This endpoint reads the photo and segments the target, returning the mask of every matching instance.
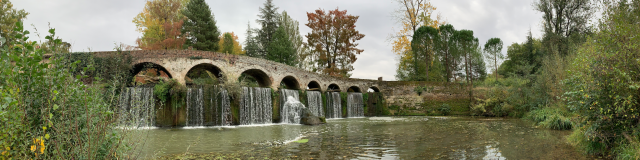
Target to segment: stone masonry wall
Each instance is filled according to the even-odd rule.
[[[311,72],[283,64],[258,58],[203,51],[187,50],[142,50],[138,51],[131,51],[130,54],[134,60],[133,65],[144,63],[153,63],[161,66],[168,71],[171,77],[184,84],[186,75],[189,71],[196,66],[202,65],[215,66],[229,81],[235,82],[242,73],[250,73],[265,83],[264,87],[269,87],[276,90],[280,87],[280,83],[286,79],[290,82],[297,83],[297,89],[306,89],[308,84],[313,81],[317,82],[320,86],[321,91],[325,92],[331,84],[339,85],[341,92],[347,92],[348,88],[353,87],[358,89],[362,92],[366,92],[371,87],[375,88],[384,94],[388,106],[401,106],[400,110],[409,110],[419,112],[426,112],[429,108],[446,103],[450,105],[455,105],[455,111],[461,114],[468,111],[468,94],[460,84],[451,83],[419,82],[383,81],[363,79],[334,77]],[[427,92],[419,96],[413,89],[418,86],[426,86],[431,89]],[[95,56],[107,56],[115,54],[117,52],[95,52]]]

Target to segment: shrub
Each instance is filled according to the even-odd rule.
[[[585,135],[581,140],[586,142],[578,144],[578,148],[583,148],[586,152],[600,155],[611,153],[611,149],[625,147],[625,142],[629,141],[624,134],[639,133],[640,129],[638,126],[640,118],[640,65],[640,49],[637,44],[640,44],[640,39],[636,36],[640,34],[639,16],[640,12],[640,1],[623,1],[618,3],[611,4],[604,12],[602,22],[596,34],[591,37],[581,46],[571,64],[569,71],[572,75],[563,81],[565,89],[563,97],[570,109],[580,115],[576,121],[580,134]],[[598,144],[599,147],[594,148],[592,144]],[[636,134],[631,138],[640,136]]]
[[[559,107],[545,107],[543,108],[534,110],[528,113],[524,118],[528,119],[545,128],[560,130],[567,130],[572,129],[573,125],[569,117],[572,117],[569,111],[563,110]]]
[[[446,116],[447,115],[451,112],[451,107],[447,104],[442,104],[438,109],[438,111],[442,113],[442,114]]]
[[[131,147],[124,141],[123,137],[126,131],[116,129],[114,110],[113,106],[119,102],[113,100],[117,95],[113,92],[105,92],[96,86],[86,86],[79,80],[87,77],[84,73],[95,71],[91,66],[83,68],[80,74],[73,74],[80,62],[75,62],[65,66],[60,55],[55,55],[49,59],[51,63],[40,63],[43,59],[44,53],[43,49],[35,49],[36,42],[27,42],[29,32],[24,30],[22,23],[18,22],[15,31],[19,37],[16,41],[8,43],[12,48],[7,47],[0,49],[0,80],[3,84],[0,89],[0,148],[3,150],[0,159],[116,159],[120,156],[128,156],[126,151]],[[63,42],[59,39],[55,39],[55,29],[49,29],[50,36],[45,37],[50,43],[54,43],[52,50],[57,51],[55,47]],[[114,88],[117,83],[112,83],[110,88]]]

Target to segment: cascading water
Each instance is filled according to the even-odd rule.
[[[301,102],[297,100],[292,96],[287,96],[287,101],[283,104],[283,108],[281,116],[282,122],[282,123],[295,124],[300,124],[300,120],[304,110],[306,108]]]
[[[292,97],[296,100],[299,101],[299,94],[298,90],[283,89],[279,89],[280,97],[280,108],[282,109],[283,105],[284,107],[284,102],[288,101],[288,97]]]
[[[284,104],[288,101],[288,97],[292,97],[293,98],[297,101],[299,102],[299,94],[298,90],[283,89],[279,89],[279,105],[280,117],[282,121],[283,115],[287,112],[284,112]]]
[[[348,94],[347,103],[347,117],[364,117],[364,105],[362,93],[361,93],[352,92]]]
[[[204,111],[203,89],[201,88],[188,88],[187,92],[186,101],[186,126],[203,126],[204,124],[204,115],[203,111]]]
[[[326,106],[327,106],[325,114],[327,119],[332,118],[342,118],[341,100],[339,92],[327,92],[326,95],[326,101],[327,99]]]
[[[227,126],[231,125],[232,121],[232,116],[230,106],[230,98],[229,98],[227,90],[223,89],[218,89],[213,93],[217,93],[209,100],[213,103],[215,103],[215,109],[213,114],[215,119],[214,121],[215,125],[222,126]]]
[[[313,114],[320,117],[325,116],[323,110],[322,100],[322,96],[320,91],[307,91],[308,107],[308,108],[311,112]]]
[[[120,110],[119,119],[119,123],[121,126],[134,127],[150,127],[155,125],[155,102],[153,94],[153,88],[131,87],[126,87],[123,91],[119,98],[120,100],[119,104]]]
[[[272,111],[271,88],[244,87],[243,87],[242,99],[240,103],[240,115],[239,119],[240,121],[240,125],[265,124],[272,123]]]
[[[230,103],[229,97],[226,90],[218,86],[213,86],[209,87],[202,87],[190,88],[187,90],[186,103],[186,126],[192,127],[205,126],[227,126],[231,124]]]

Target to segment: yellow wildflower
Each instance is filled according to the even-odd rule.
[[[43,154],[45,149],[44,143],[44,139],[41,138],[43,137],[38,137],[40,138],[35,138],[34,141],[34,145],[31,145],[30,151],[31,150],[32,152],[36,152],[36,157],[39,154]]]
[[[6,148],[2,153],[1,155],[3,155],[7,154],[8,151],[10,151],[10,147],[6,147]]]

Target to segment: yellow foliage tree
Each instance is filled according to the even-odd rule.
[[[233,40],[232,41],[233,46],[230,52],[230,54],[240,55],[244,55],[246,51],[244,50],[243,49],[238,40],[238,36],[233,32],[224,32],[220,37],[219,46],[221,46],[218,50],[217,52],[222,52],[222,53],[226,52],[224,51],[226,46],[224,45],[226,40],[229,38],[225,39],[223,35],[230,34]]]
[[[183,48],[180,43],[184,43],[181,36],[176,33],[182,25],[182,21],[185,17],[181,13],[182,9],[184,9],[184,4],[188,3],[189,0],[150,0],[146,2],[143,11],[136,16],[132,21],[136,26],[136,30],[144,35],[137,42],[140,48],[145,49],[174,49]],[[165,40],[169,39],[169,41]],[[157,47],[162,46],[164,47]]]
[[[430,3],[429,0],[396,0],[400,7],[400,9],[396,10],[395,17],[396,19],[402,26],[401,30],[396,33],[393,37],[392,46],[392,51],[400,56],[400,62],[399,67],[406,68],[407,63],[402,63],[412,59],[411,44],[412,37],[417,28],[421,26],[430,26],[436,28],[440,25],[447,23],[438,15],[432,18],[434,12],[437,8]]]

